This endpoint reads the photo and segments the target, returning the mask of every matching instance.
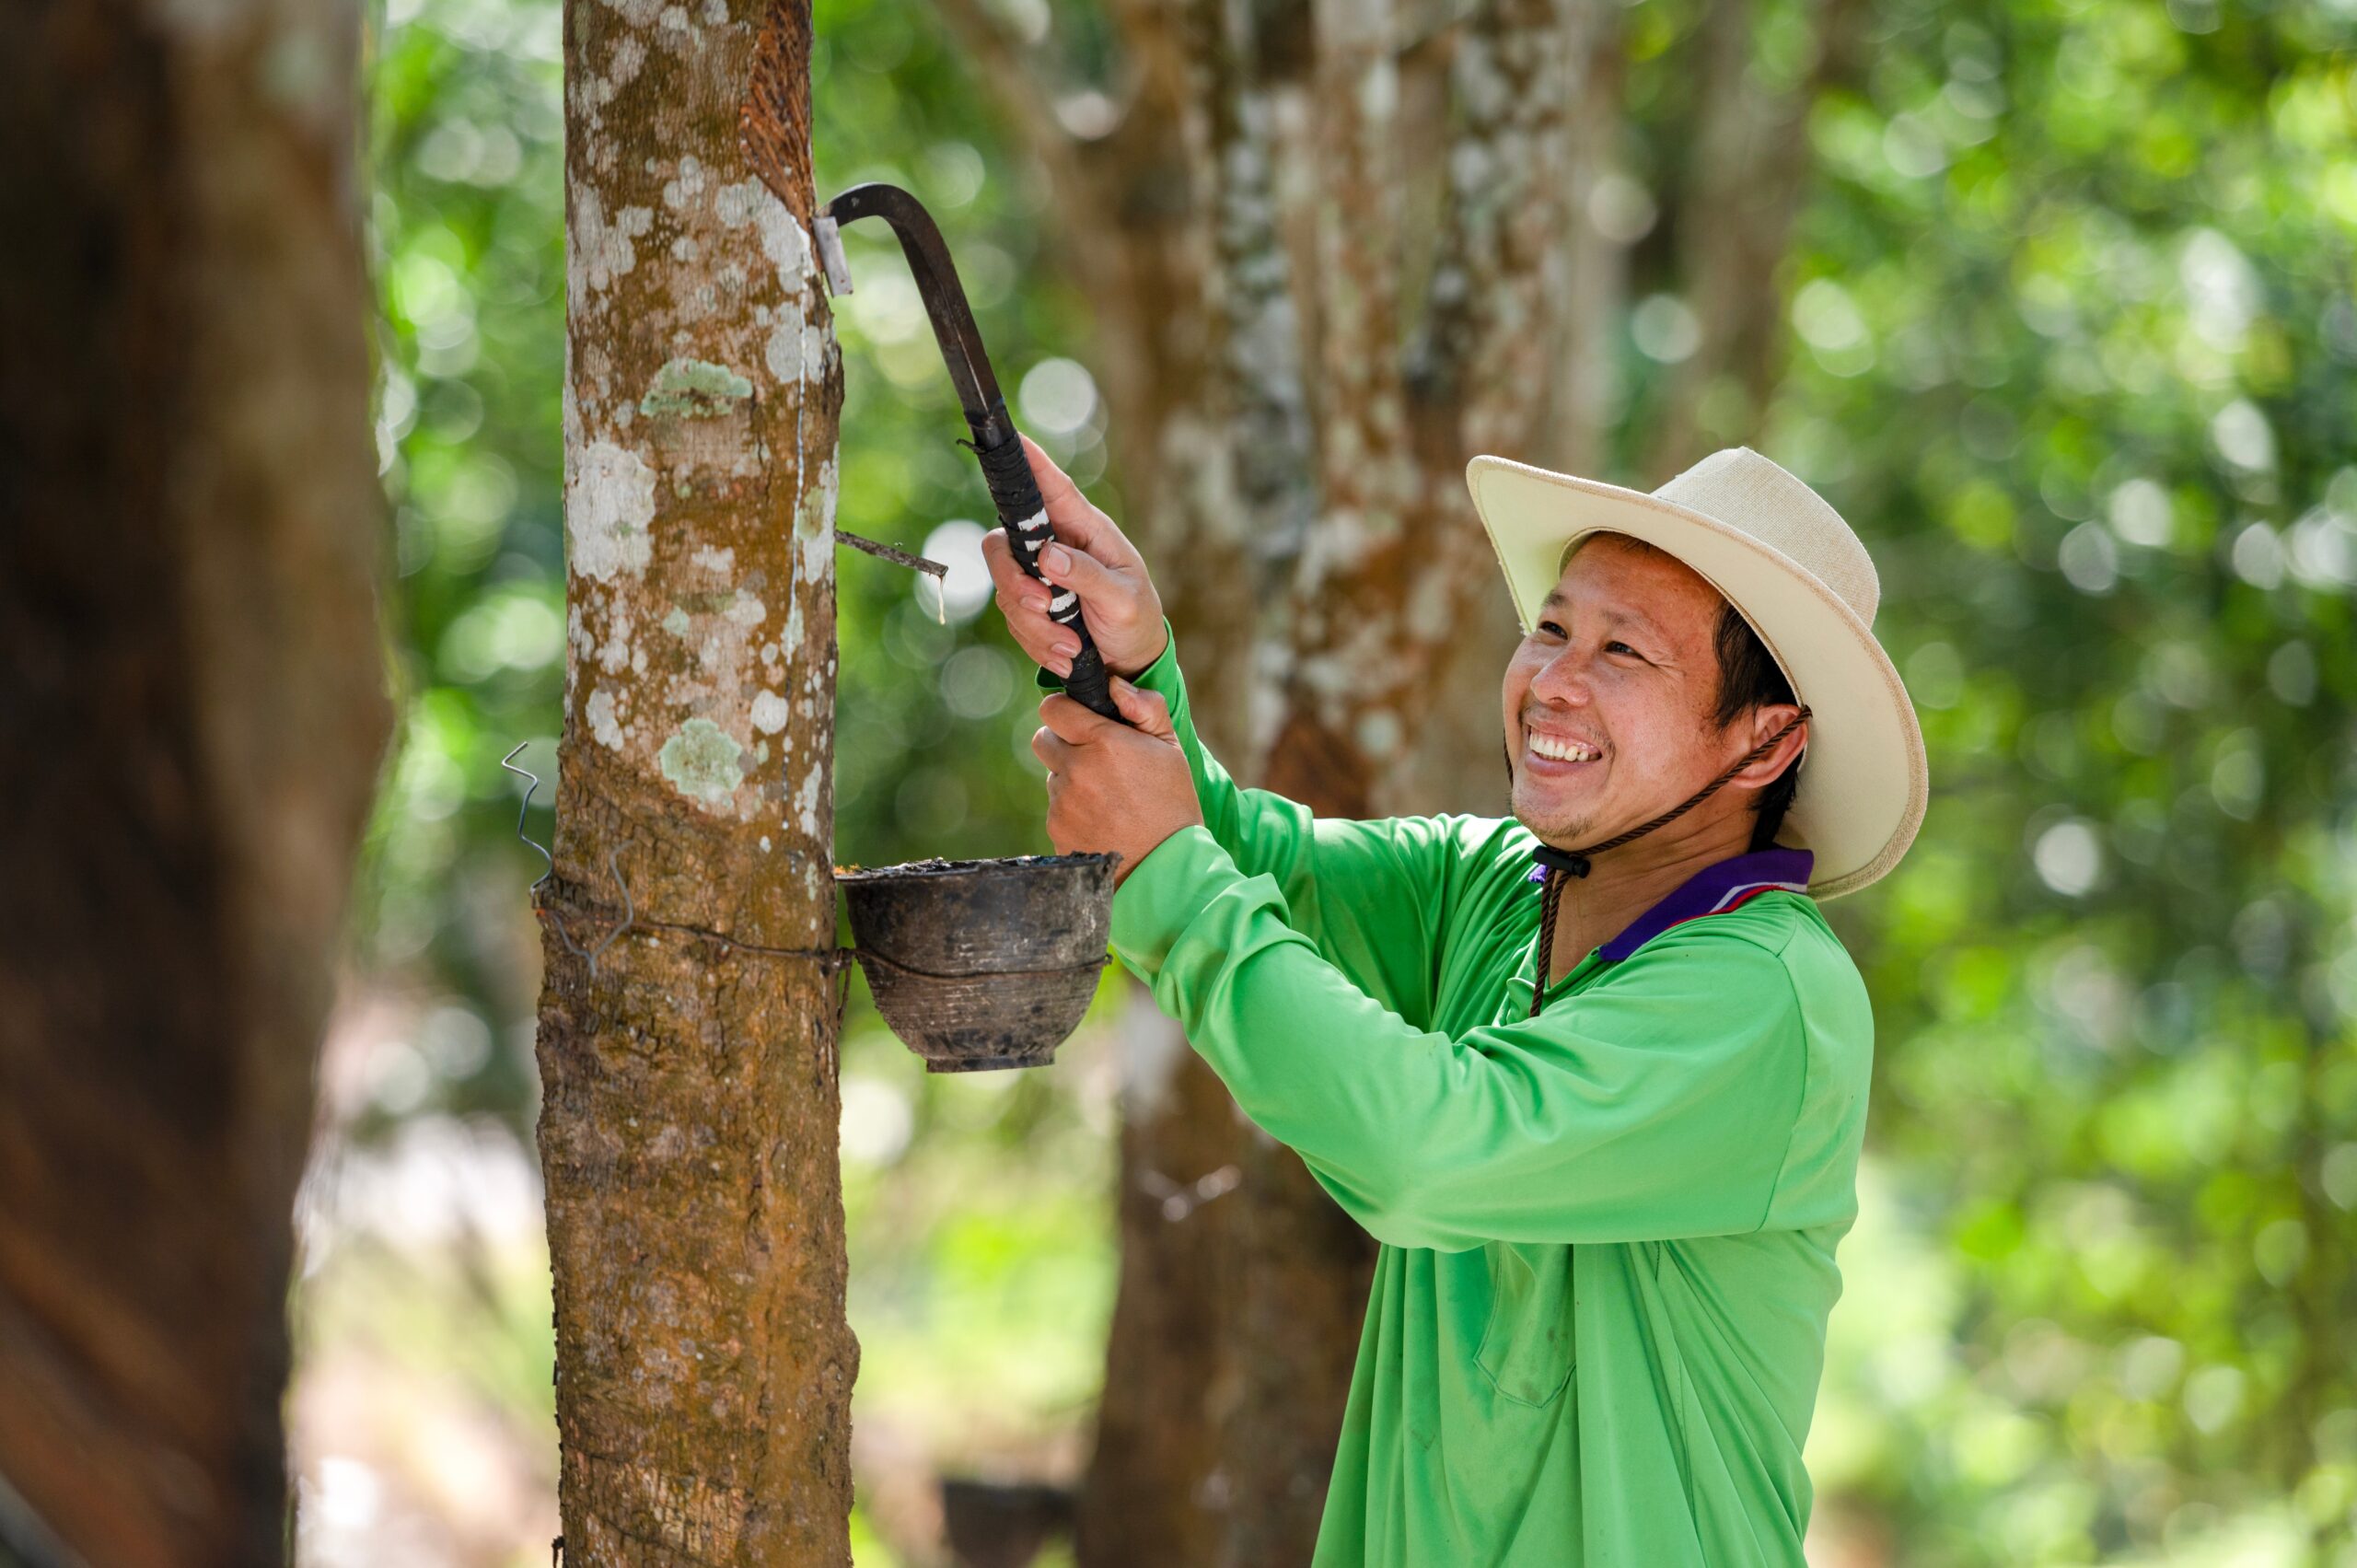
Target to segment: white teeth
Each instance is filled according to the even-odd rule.
[[[1594,760],[1601,754],[1582,743],[1533,732],[1527,738],[1530,749],[1539,756],[1564,761],[1583,761]]]

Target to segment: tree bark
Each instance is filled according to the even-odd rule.
[[[385,534],[368,412],[367,300],[353,192],[358,10],[312,0],[258,0],[197,7],[38,0],[0,12],[0,1473],[75,1552],[103,1564],[243,1564],[283,1560],[287,1520],[282,1417],[293,1201],[308,1142],[314,1068],[357,847],[389,725],[375,602]]]
[[[1077,1555],[1091,1563],[1220,1563],[1235,1486],[1219,1463],[1221,1435],[1238,1402],[1237,1365],[1226,1353],[1240,1260],[1235,1202],[1246,1132],[1222,1084],[1193,1054],[1178,1027],[1140,994],[1132,996],[1119,1046],[1122,1063],[1120,1189],[1115,1197],[1121,1263],[1088,1484],[1082,1489],[1075,1525]]]
[[[859,1353],[844,1316],[846,1265],[839,1168],[830,777],[835,667],[832,549],[842,366],[811,245],[807,3],[724,0],[695,7],[575,0],[566,10],[569,362],[565,418],[569,648],[554,873],[541,900],[546,969],[538,1050],[545,1095],[540,1125],[555,1290],[562,1518],[571,1564],[847,1564],[849,1401]]]

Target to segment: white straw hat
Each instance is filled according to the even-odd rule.
[[[1803,481],[1752,448],[1717,450],[1649,494],[1488,455],[1473,457],[1466,471],[1474,504],[1498,556],[1526,635],[1574,542],[1599,529],[1627,534],[1664,549],[1709,581],[1749,622],[1810,712],[1805,769],[1776,842],[1813,852],[1811,895],[1823,900],[1865,887],[1895,866],[1917,834],[1928,800],[1928,767],[1919,724],[1901,679],[1871,630],[1879,598],[1878,576],[1864,546],[1835,509]]]

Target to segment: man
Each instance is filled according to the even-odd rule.
[[[1234,783],[1196,738],[1169,632],[1142,559],[1036,446],[1028,450],[1061,543],[1042,552],[1051,588],[1078,593],[1130,728],[1051,695],[1033,745],[1049,769],[1049,834],[1058,850],[1119,853],[1111,943],[1260,1127],[1295,1150],[1332,1197],[1382,1244],[1317,1549],[1318,1565],[1666,1568],[1799,1563],[1813,1493],[1802,1459],[1839,1282],[1835,1246],[1851,1225],[1872,1053],[1872,1013],[1857,970],[1812,900],[1864,887],[1896,864],[1920,826],[1929,781],[1906,691],[1870,630],[1879,585],[1855,534],[1805,483],[1747,447],[1716,452],[1650,495],[1481,456],[1468,476],[1527,633],[1502,682],[1514,820],[1462,816],[1341,821]],[[985,545],[1013,634],[1049,672],[1067,674],[1074,646],[995,534]]]

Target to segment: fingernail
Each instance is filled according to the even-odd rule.
[[[1026,594],[1022,601],[1025,607],[1035,611],[1045,611],[1050,602],[1047,596]]]
[[[1069,658],[1076,655],[1079,650],[1079,646],[1076,641],[1065,640],[1059,640],[1051,644],[1051,650],[1057,654]]]
[[[1070,556],[1062,546],[1051,544],[1041,554],[1047,567],[1059,573],[1067,572],[1071,563]]]

